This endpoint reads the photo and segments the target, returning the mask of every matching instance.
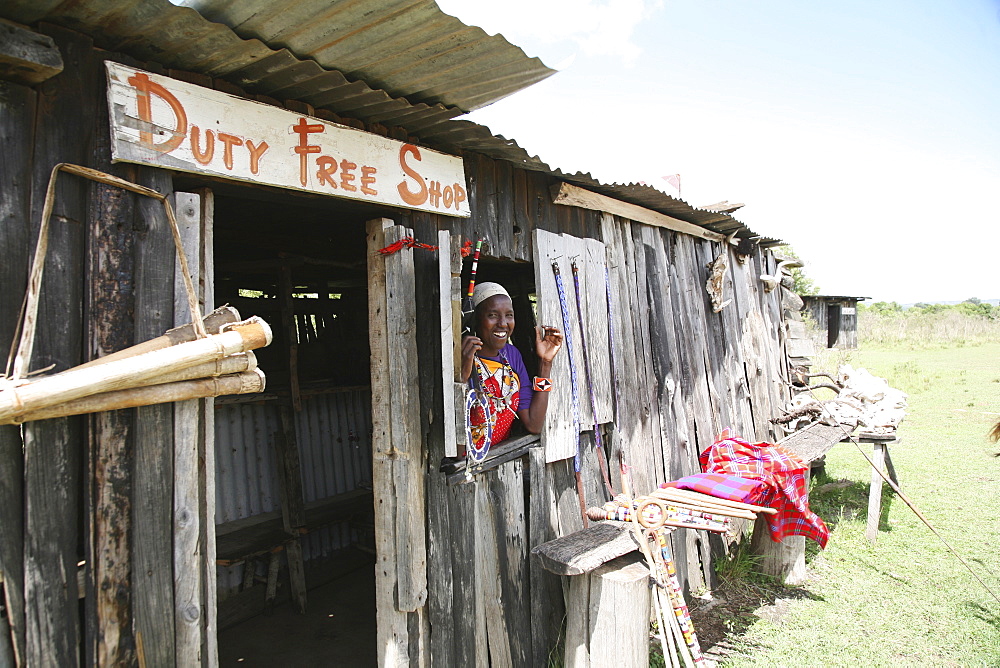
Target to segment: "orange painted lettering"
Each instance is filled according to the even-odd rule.
[[[439,181],[431,181],[429,189],[430,201],[431,205],[436,208],[440,206],[440,200],[442,195]]]
[[[466,201],[467,197],[465,189],[457,183],[453,185],[454,193],[454,203],[456,210],[460,210],[462,202]]]
[[[269,147],[266,141],[262,141],[258,146],[251,140],[247,138],[246,143],[250,156],[250,169],[253,175],[257,175],[259,171],[259,165],[260,159]]]
[[[320,185],[328,185],[335,189],[338,187],[334,177],[338,164],[335,158],[324,155],[316,159],[317,169],[316,176]]]
[[[415,170],[406,163],[406,154],[412,154],[417,161],[421,161],[419,149],[415,146],[411,144],[405,144],[400,148],[399,159],[399,163],[401,168],[406,175],[413,179],[419,189],[415,192],[410,190],[409,186],[406,181],[401,182],[397,185],[397,189],[400,196],[405,203],[411,206],[419,206],[425,203],[428,197],[427,186],[422,176]]]
[[[232,146],[243,146],[243,139],[234,135],[220,132],[218,135],[218,140],[224,144],[223,159],[226,169],[232,170],[233,166],[233,157]]]
[[[294,147],[294,151],[300,156],[300,181],[302,186],[307,186],[308,182],[308,154],[313,153],[320,153],[321,147],[317,145],[310,145],[308,142],[310,133],[320,133],[324,131],[324,126],[320,124],[308,124],[305,118],[301,117],[298,123],[291,127],[293,131],[299,134],[299,141],[298,145]]]
[[[198,126],[192,124],[190,132],[190,145],[193,156],[201,165],[208,165],[211,161],[214,155],[215,137],[213,130],[206,130],[205,136],[206,140],[205,150],[203,152],[199,146],[200,140],[199,138],[200,130]]]
[[[361,166],[361,192],[370,196],[374,196],[378,194],[378,191],[368,186],[374,185],[376,181],[375,175],[377,170],[375,167],[367,166]]]
[[[446,186],[444,189],[442,199],[443,204],[446,209],[450,208],[454,200],[454,195],[453,190],[451,186]]]
[[[176,120],[175,129],[170,132],[171,138],[159,144],[154,144],[152,132],[148,129],[140,130],[140,141],[147,146],[163,153],[167,153],[177,148],[182,143],[187,131],[187,119],[185,110],[179,101],[161,85],[149,79],[148,74],[138,72],[127,80],[137,90],[137,107],[140,118],[148,127],[152,127],[152,116],[151,95],[156,95],[166,102],[173,112]]]
[[[341,174],[341,186],[344,190],[353,192],[357,191],[357,187],[352,183],[356,177],[353,170],[357,169],[357,164],[343,159],[340,164]]]

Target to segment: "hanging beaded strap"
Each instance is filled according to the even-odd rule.
[[[565,291],[558,263],[553,259],[552,265],[562,316],[565,345],[567,350],[571,381],[572,406],[573,414],[573,428],[576,441],[576,450],[574,458],[575,473],[579,473],[581,468],[580,439],[579,393],[572,333],[572,328]]]

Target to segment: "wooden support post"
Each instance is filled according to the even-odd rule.
[[[871,480],[868,503],[867,520],[865,535],[869,542],[876,543],[881,511],[881,502],[883,479],[879,472],[885,470],[885,461],[887,446],[884,442],[875,442],[872,460],[874,466],[871,472]]]
[[[375,498],[377,653],[379,664],[383,666],[404,666],[409,665],[407,619],[397,608],[394,594],[396,583],[394,539],[395,535],[394,519],[396,502],[393,492],[391,473],[391,462],[388,458],[391,437],[388,356],[387,324],[385,311],[386,287],[385,264],[376,251],[386,245],[386,232],[394,223],[388,219],[376,219],[367,222],[368,285],[369,305],[369,333],[371,353],[373,478],[373,490]]]
[[[444,414],[444,453],[446,457],[456,457],[459,434],[457,428],[458,421],[452,417],[455,406],[457,373],[460,368],[459,347],[456,342],[460,340],[460,320],[461,302],[455,300],[459,295],[459,288],[461,268],[461,258],[459,240],[452,244],[451,233],[446,230],[439,230],[438,235],[439,254],[438,265],[439,272],[440,328],[442,371],[442,383]]]
[[[132,509],[135,479],[132,474],[135,454],[135,431],[134,410],[119,410],[96,413],[91,417],[93,453],[93,523],[95,592],[97,611],[97,664],[102,665],[128,665],[135,661],[135,641],[133,623],[134,574],[132,549],[134,528]],[[136,246],[139,234],[135,234],[136,197],[110,185],[94,184],[90,215],[88,273],[91,292],[88,307],[90,357],[95,358],[131,346],[135,341]]]
[[[565,665],[580,668],[615,666],[622,668],[643,668],[649,665],[649,624],[651,605],[651,591],[649,585],[649,571],[641,555],[635,553],[612,560],[588,574],[569,577],[569,591],[567,597],[567,619]]]
[[[200,460],[201,407],[199,399],[192,399],[174,403],[174,498],[173,551],[176,660],[178,664],[196,665],[201,662],[202,640],[202,563],[201,520],[199,497],[200,487]],[[174,206],[183,246],[194,286],[205,283],[201,279],[201,208],[199,195],[187,193],[176,193]],[[174,326],[187,324],[191,318],[179,261],[175,259]]]
[[[803,584],[806,577],[805,552],[805,536],[785,536],[781,542],[775,542],[771,539],[767,525],[763,517],[759,517],[755,522],[751,542],[751,552],[760,557],[759,570],[763,574],[771,576],[784,584],[793,585]]]
[[[298,372],[298,341],[294,310],[294,301],[292,295],[293,286],[290,267],[282,266],[279,271],[279,300],[281,311],[282,328],[285,334],[288,358],[290,391],[291,395],[292,405],[296,412],[301,411],[301,399]]]
[[[81,478],[84,437],[82,418],[62,418],[24,425],[25,486],[24,581],[26,646],[21,665],[40,666],[72,666],[78,663],[81,634],[76,570],[80,539],[78,515],[83,492]],[[99,89],[101,78],[93,60],[91,39],[53,26],[44,31],[55,38],[65,59],[76,64],[72,76],[59,75],[38,86],[32,171],[22,172],[22,178],[32,178],[32,227],[39,222],[50,171],[57,162],[87,162],[91,148],[86,141],[97,121],[94,91]],[[39,306],[39,329],[33,355],[34,369],[56,363],[61,370],[81,362],[84,261],[84,235],[87,217],[87,186],[79,183],[61,183],[52,218],[59,220],[50,230],[48,257]]]
[[[417,385],[416,370],[412,255],[404,251],[388,258],[379,255],[378,250],[406,235],[406,230],[389,219],[376,219],[367,222],[369,333],[371,356],[373,485],[375,503],[376,559],[377,655],[381,666],[404,666],[423,661],[420,644],[411,647],[406,612],[422,607],[426,600],[426,559],[422,470],[423,456],[418,429],[419,421],[413,411],[417,410],[416,397],[410,398]]]
[[[271,552],[269,556],[265,600],[265,610],[268,615],[272,611],[277,592],[277,586],[280,562],[279,559],[279,553],[277,550]]]
[[[174,478],[173,405],[164,405],[138,407],[133,411],[120,411],[134,415],[131,522],[132,530],[132,622],[137,638],[141,638],[144,660],[148,666],[174,661],[176,656],[176,637],[173,557],[174,541]],[[175,247],[162,204],[149,198],[131,196],[136,202],[135,218],[128,232],[134,236],[136,284],[133,323],[135,341],[145,342],[161,335],[175,324],[174,313]],[[172,187],[172,177],[161,170],[140,168],[138,173],[141,184],[162,192],[169,192]],[[102,353],[113,353],[116,349],[106,349]],[[190,311],[184,301],[185,313]]]
[[[297,537],[286,546],[286,557],[288,564],[292,597],[300,613],[305,613],[306,605],[306,585],[301,544],[298,535],[298,529],[305,525],[305,517],[299,452],[295,430],[295,414],[290,406],[283,405],[278,407],[280,419],[281,430],[275,441],[275,450],[278,464],[282,519],[284,530],[290,535]]]
[[[420,431],[416,332],[415,271],[412,251],[402,251],[384,258],[386,282],[385,303],[390,408],[391,441],[389,450],[394,488],[397,501],[395,516],[396,536],[397,603],[399,610],[411,612],[423,607],[426,601],[426,563],[423,465],[425,454]],[[386,232],[387,245],[412,235],[412,230],[397,226]]]

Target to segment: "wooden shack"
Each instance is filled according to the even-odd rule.
[[[802,296],[804,304],[804,309],[808,312],[815,327],[821,332],[826,332],[826,348],[856,349],[858,345],[858,331],[857,304],[870,298],[861,297],[821,295]]]
[[[11,44],[0,67],[0,284],[0,346],[14,338],[47,186],[56,165],[66,162],[107,172],[171,196],[203,310],[227,303],[271,322],[276,341],[258,354],[269,383],[263,394],[187,401],[0,427],[0,567],[4,598],[0,655],[20,665],[217,665],[219,631],[287,597],[302,611],[314,586],[345,576],[374,579],[371,626],[378,665],[544,665],[560,636],[564,607],[561,583],[528,557],[532,547],[582,527],[574,470],[578,464],[588,503],[606,499],[597,459],[626,464],[637,491],[697,470],[697,455],[724,426],[752,439],[776,440],[770,420],[788,395],[782,288],[769,291],[759,277],[776,271],[770,240],[758,238],[729,214],[698,209],[644,185],[603,185],[585,174],[561,174],[481,126],[451,119],[552,73],[511,45],[442,14],[433,3],[370,2],[363,12],[350,3],[204,2],[198,11],[159,0],[57,4],[14,0],[0,9]],[[154,337],[188,320],[170,229],[158,203],[114,187],[62,173],[56,191],[32,370],[59,371]],[[551,407],[544,433],[500,443],[471,475],[438,471],[464,438],[463,385],[454,381],[458,307],[470,266],[460,249],[479,238],[486,244],[478,276],[509,287],[518,317],[517,343],[531,364],[530,326],[542,322],[564,327],[553,263],[569,284],[576,263],[583,315],[579,318],[572,288],[563,286],[579,374],[582,335],[588,344],[593,406],[581,378],[575,410],[568,349],[557,358]],[[712,580],[712,546],[700,533],[675,533],[680,576],[691,588]],[[342,50],[312,47],[296,26],[304,16],[319,33],[340,35]]]

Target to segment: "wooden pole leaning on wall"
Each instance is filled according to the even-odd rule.
[[[13,424],[22,421],[25,415],[65,402],[100,393],[132,388],[154,382],[165,375],[197,365],[269,345],[272,339],[271,329],[260,317],[253,317],[245,321],[228,326],[222,333],[159,350],[87,368],[74,368],[55,375],[26,381],[21,385],[0,390],[0,424]]]

